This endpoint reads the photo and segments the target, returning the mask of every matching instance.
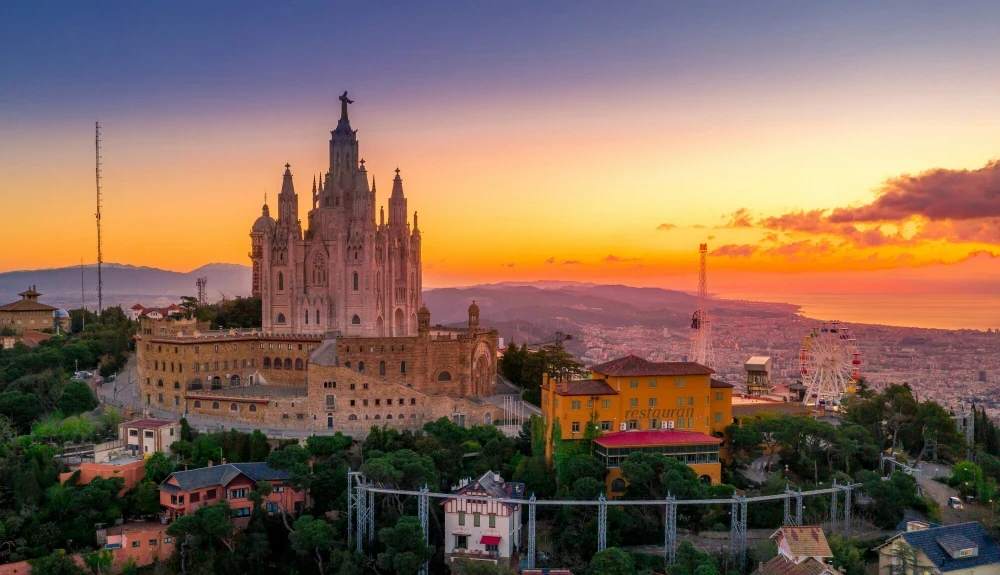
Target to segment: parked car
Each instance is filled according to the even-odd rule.
[[[960,510],[963,509],[963,505],[961,501],[958,497],[953,496],[948,499],[948,505],[954,509]]]

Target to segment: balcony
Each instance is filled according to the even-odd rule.
[[[477,561],[486,561],[497,564],[500,559],[500,555],[498,551],[471,550],[458,548],[453,551],[452,553],[446,554],[446,559],[450,561],[457,559],[465,559]]]

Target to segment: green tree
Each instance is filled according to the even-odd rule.
[[[167,534],[175,538],[178,544],[180,566],[183,573],[189,570],[202,571],[213,563],[217,549],[221,546],[231,553],[235,553],[234,533],[230,508],[226,502],[221,501],[215,504],[199,508],[192,514],[181,516],[167,528]]]
[[[423,537],[423,531],[418,518],[413,516],[403,516],[394,526],[381,529],[378,534],[379,539],[386,549],[377,555],[377,562],[380,569],[391,570],[398,575],[414,575],[434,555],[434,548],[425,543]]]
[[[82,381],[70,381],[65,387],[59,401],[60,409],[64,415],[75,415],[95,409],[98,404],[97,400],[86,383]]]
[[[515,575],[515,572],[511,567],[486,561],[477,561],[461,558],[457,558],[451,564],[451,571],[452,575]]]
[[[144,466],[145,472],[145,479],[154,484],[158,485],[164,481],[174,470],[174,464],[161,452],[157,451],[150,456],[145,462]]]
[[[83,561],[87,568],[91,571],[92,575],[111,575],[113,572],[113,560],[114,558],[112,550],[105,549],[88,554],[83,555]]]
[[[270,446],[265,435],[259,430],[255,430],[250,434],[249,441],[249,461],[254,462],[260,462],[265,461],[270,451]]]
[[[633,575],[636,573],[635,566],[635,562],[631,555],[619,548],[615,547],[609,547],[593,556],[587,571],[587,575]]]
[[[86,572],[76,564],[74,560],[62,550],[57,550],[49,555],[30,562],[31,568],[30,575],[86,575]]]
[[[304,557],[311,557],[316,563],[319,573],[323,573],[324,554],[331,551],[335,533],[332,525],[320,519],[316,519],[309,515],[304,515],[294,522],[293,530],[289,536],[292,548],[295,552]]]

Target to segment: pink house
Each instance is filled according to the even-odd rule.
[[[265,481],[272,485],[272,492],[265,501],[266,510],[273,513],[278,511],[297,512],[303,508],[304,493],[284,487],[284,483],[290,476],[290,472],[271,468],[264,462],[214,465],[210,461],[208,467],[172,473],[160,486],[160,502],[167,516],[172,519],[195,511],[202,506],[214,504],[221,500],[228,503],[238,524],[245,523],[252,511],[252,504],[248,497],[250,493],[256,490],[259,483]]]

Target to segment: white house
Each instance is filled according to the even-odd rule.
[[[139,317],[145,312],[145,308],[140,304],[136,303],[135,305],[130,308],[126,313],[127,317],[132,321],[138,321]]]
[[[448,560],[459,558],[495,562],[510,561],[520,541],[521,517],[522,504],[518,503],[497,501],[489,499],[524,499],[524,483],[504,482],[501,475],[488,471],[476,480],[466,479],[452,491],[456,494],[485,497],[489,500],[449,499],[443,502],[445,514],[445,555]]]

